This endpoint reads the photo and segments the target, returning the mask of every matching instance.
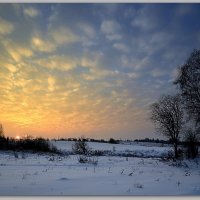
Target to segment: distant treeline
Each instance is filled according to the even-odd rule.
[[[52,141],[78,141],[82,140],[86,142],[92,142],[107,143],[118,144],[123,140],[118,140],[111,138],[109,140],[99,139],[85,138],[59,138],[57,139],[52,139]]]
[[[170,140],[156,139],[152,138],[154,139],[149,138],[141,139],[130,140],[128,139],[126,140],[110,138],[109,140],[101,139],[84,138],[83,137],[82,140],[86,142],[90,142],[107,143],[116,144],[125,143],[142,142],[158,143],[163,144],[172,144],[172,141]],[[81,138],[60,138],[56,139],[52,139],[52,141],[80,141],[81,139]],[[184,145],[187,143],[183,141],[179,141],[178,145]],[[198,142],[198,145],[200,145],[200,142]]]
[[[156,139],[152,138],[154,139],[146,138],[144,139],[136,139],[133,141],[138,142],[145,142],[158,143],[167,144],[171,144],[171,141],[169,140]]]
[[[133,141],[138,142],[148,142],[155,143],[168,144],[172,144],[172,141],[170,140],[154,139],[155,138],[152,139],[146,138],[144,139],[136,139]],[[180,145],[184,145],[187,143],[184,141],[179,141],[178,144]],[[197,142],[197,145],[200,145],[200,142]]]
[[[91,142],[106,143],[116,144],[123,143],[141,142],[147,142],[156,143],[167,144],[171,144],[173,143],[169,140],[155,139],[154,138],[152,139],[148,138],[142,139],[129,140],[129,139],[126,140],[110,138],[109,140],[99,139],[86,138],[82,138],[83,141],[87,142]],[[82,139],[80,138],[60,138],[56,139],[51,139],[54,141],[79,141]],[[185,142],[180,142],[180,144],[182,144]]]
[[[17,140],[12,138],[1,136],[0,137],[0,150],[6,150],[19,151],[23,151],[40,152],[45,152],[61,154],[61,152],[54,146],[48,142],[49,141],[43,138],[26,138]]]

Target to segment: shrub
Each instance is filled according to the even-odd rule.
[[[93,150],[95,151],[90,151],[90,155],[95,156],[103,156],[104,155],[104,151],[98,150]]]
[[[98,158],[93,156],[91,157],[89,157],[88,163],[95,165],[99,164],[98,163]]]
[[[42,138],[35,138],[37,139],[27,138],[19,140],[14,140],[16,139],[1,137],[0,135],[0,149],[5,150],[12,150],[16,151],[18,150],[25,151],[42,152],[48,152],[60,154],[62,153],[54,146],[52,144],[51,146],[49,142]]]
[[[72,149],[73,153],[77,154],[79,155],[78,160],[79,163],[87,163],[96,165],[98,162],[97,158],[95,157],[94,156],[94,155],[101,154],[103,153],[100,151],[92,151],[89,147],[84,138],[85,137],[83,137],[79,138],[77,141],[76,140],[72,146]]]
[[[113,144],[117,144],[120,143],[116,140],[112,138],[110,138],[109,143]]]
[[[165,161],[174,160],[174,155],[172,150],[169,150],[166,155],[164,152],[161,157],[162,160]]]
[[[88,157],[84,155],[82,155],[78,157],[79,164],[80,163],[87,163],[88,161]]]
[[[18,141],[17,140],[18,148],[19,148],[23,150],[32,150],[36,152],[53,152],[58,153],[58,151],[55,147],[50,145],[49,142],[42,138],[31,139],[27,138],[29,139],[25,139]]]
[[[0,135],[0,149],[3,150],[1,149],[6,149],[6,146],[7,142],[5,137]]]
[[[88,145],[83,137],[82,136],[79,140],[75,141],[73,145],[72,146],[72,150],[75,154],[84,155],[88,155],[90,153],[90,149]]]
[[[98,159],[96,157],[92,156],[80,155],[78,158],[79,163],[86,163],[96,165],[98,164]]]

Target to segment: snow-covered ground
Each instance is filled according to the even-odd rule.
[[[98,157],[98,164],[96,165],[79,163],[76,155],[72,155],[63,157],[52,155],[24,153],[17,153],[17,155],[12,152],[6,152],[0,151],[0,195],[75,195],[200,195],[200,159],[192,160],[185,160],[180,163],[164,162],[157,158],[149,158],[110,156],[104,156]],[[138,144],[134,145],[118,144],[89,143],[90,148],[98,150],[108,150],[113,151],[113,146],[115,146],[114,151],[141,151],[144,153],[152,152],[158,155],[171,149],[170,147],[143,146]],[[66,151],[70,149],[73,142],[60,142],[58,141],[53,144]]]
[[[115,155],[121,154],[125,155],[132,154],[137,156],[138,157],[161,157],[167,154],[171,149],[172,152],[173,148],[169,146],[160,147],[162,146],[160,144],[152,143],[140,143],[132,142],[132,144],[119,144],[101,143],[91,142],[87,142],[87,143],[92,150],[108,151],[108,153],[110,152]],[[70,152],[72,151],[72,145],[75,143],[72,141],[52,141],[51,143],[59,149],[63,151]]]

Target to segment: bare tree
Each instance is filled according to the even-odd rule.
[[[186,63],[179,67],[178,72],[178,76],[175,82],[174,82],[179,88],[181,92],[182,99],[186,109],[187,109],[189,115],[196,123],[196,125],[200,124],[200,49],[198,50],[194,50],[191,54]]]
[[[172,141],[174,149],[174,154],[175,158],[178,158],[178,143],[181,132],[181,131],[183,124],[183,111],[181,105],[181,100],[179,95],[174,95],[176,96],[170,95],[163,95],[159,100],[158,102],[152,104],[151,107],[151,116],[150,118],[154,123],[157,131],[165,136]]]

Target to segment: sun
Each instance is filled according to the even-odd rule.
[[[17,135],[15,138],[15,139],[19,140],[20,138],[21,137]]]

